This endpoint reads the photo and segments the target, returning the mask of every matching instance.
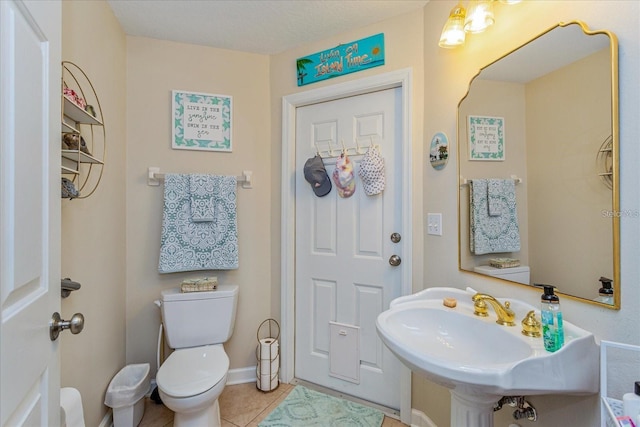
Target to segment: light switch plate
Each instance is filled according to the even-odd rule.
[[[427,213],[427,234],[431,235],[435,235],[442,236],[442,213]]]

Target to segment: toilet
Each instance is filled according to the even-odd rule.
[[[164,404],[175,413],[174,427],[217,427],[221,425],[218,398],[225,387],[229,365],[229,359],[222,345],[231,337],[235,320],[238,295],[238,285],[219,285],[215,291],[182,293],[178,288],[163,291],[160,304],[166,342],[174,351],[159,368],[156,378],[159,394]]]
[[[474,271],[481,274],[528,285],[530,284],[530,270],[529,266],[523,266],[504,268],[496,268],[488,265],[474,266]]]
[[[61,409],[60,414],[61,420],[60,425],[63,427],[85,427],[82,399],[78,390],[70,387],[65,387],[60,389],[60,403]]]

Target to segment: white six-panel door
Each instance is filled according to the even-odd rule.
[[[0,5],[0,314],[1,321],[0,338],[0,426],[55,426],[60,424],[59,369],[58,342],[51,342],[49,335],[49,323],[53,313],[60,310],[60,199],[61,21],[61,4],[57,1],[2,1]]]
[[[400,106],[401,88],[395,88],[298,108],[296,116],[296,161],[297,169],[295,187],[296,212],[295,239],[296,250],[295,269],[295,377],[392,408],[400,407],[400,363],[384,346],[376,333],[375,320],[379,313],[388,308],[390,301],[402,294],[402,268],[390,265],[389,259],[393,254],[402,257],[401,245],[390,240],[391,233],[402,233],[401,191],[396,174],[401,158]],[[339,198],[335,185],[328,195],[318,198],[305,180],[302,170],[306,160],[320,150],[328,173],[332,174],[337,159],[327,153],[330,143],[336,155],[342,148],[342,141],[345,147],[367,147],[372,143],[379,145],[385,164],[386,187],[381,195],[366,196],[357,173],[362,155],[350,155],[356,175],[356,192],[349,198]],[[330,321],[344,326],[338,328],[342,337],[355,332],[347,326],[355,326],[359,334],[355,349],[359,354],[355,376],[349,373],[350,355],[353,346],[333,348],[340,337],[331,336]],[[339,374],[347,369],[348,379],[333,374],[337,366]]]

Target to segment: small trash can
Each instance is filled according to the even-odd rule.
[[[105,398],[105,404],[113,409],[114,427],[136,427],[140,422],[144,413],[144,402],[143,398],[150,388],[150,363],[127,365],[117,373],[111,381],[108,387]]]

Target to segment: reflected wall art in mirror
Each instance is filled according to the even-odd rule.
[[[470,83],[468,92],[458,105],[459,235],[459,266],[461,270],[527,286],[538,284],[554,285],[560,295],[616,309],[620,308],[619,190],[618,81],[618,47],[615,35],[605,30],[592,31],[582,22],[574,21],[556,25],[480,70]],[[608,287],[607,280],[611,281],[612,293],[599,291]]]

